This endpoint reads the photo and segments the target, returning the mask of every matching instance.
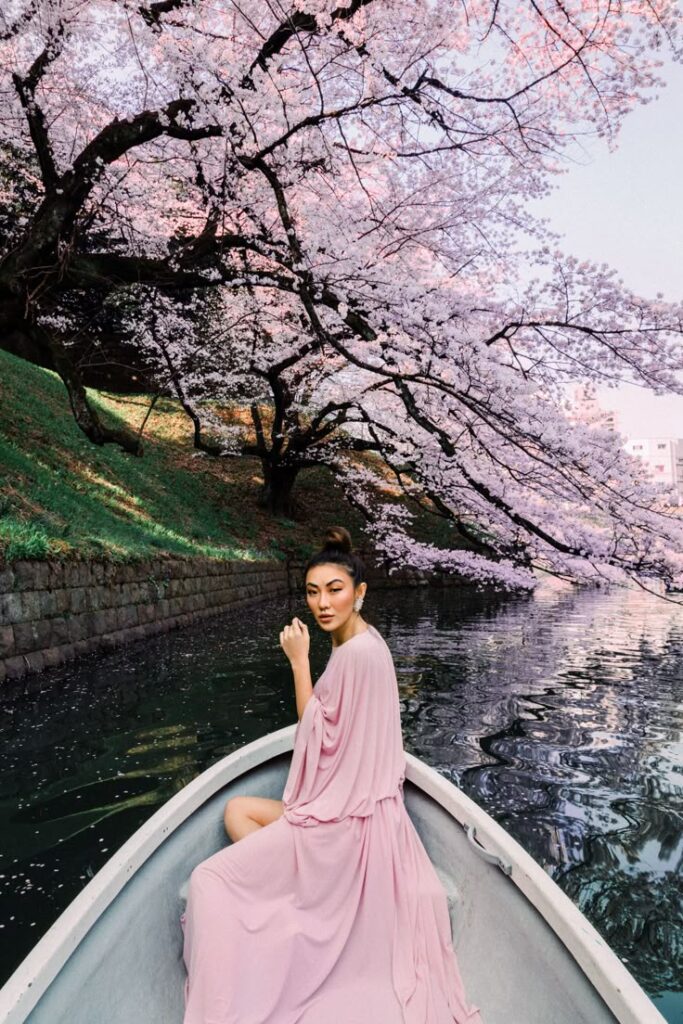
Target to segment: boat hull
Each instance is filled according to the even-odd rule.
[[[194,866],[226,845],[222,812],[228,797],[245,794],[280,799],[290,765],[293,725],[245,746],[203,773],[155,814],[101,870],[42,939],[0,993],[0,1022],[19,1024],[181,1024],[183,1015],[182,894]],[[448,781],[411,755],[407,755],[405,805],[448,894],[455,948],[469,1001],[479,1006],[487,1024],[666,1024],[663,1017],[586,919],[524,850],[492,819]]]

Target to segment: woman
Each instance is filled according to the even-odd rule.
[[[299,721],[282,801],[236,796],[226,804],[225,827],[233,843],[198,865],[192,872],[184,918],[184,958],[187,969],[184,1024],[482,1024],[477,1006],[468,1005],[452,944],[446,895],[402,801],[405,765],[396,677],[391,653],[380,633],[359,615],[367,588],[362,562],[352,550],[348,530],[334,526],[304,571],[308,606],[321,628],[332,636],[332,649],[327,665],[313,688],[309,664],[308,627],[297,618],[280,633],[280,642],[293,670]]]

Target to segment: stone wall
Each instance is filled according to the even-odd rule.
[[[66,662],[81,654],[110,648],[186,625],[203,618],[259,600],[301,592],[303,584],[303,563],[226,561],[210,559],[173,560],[150,559],[130,566],[99,562],[45,562],[19,561],[0,568],[0,684]],[[440,579],[409,571],[389,575],[365,553],[369,588],[455,582],[452,578]]]
[[[122,643],[141,639],[262,598],[288,594],[289,572],[286,564],[275,562],[230,562],[199,558],[190,560],[149,560],[129,566],[94,562],[55,563],[19,561],[0,569],[0,682],[63,663],[83,653],[114,648]]]

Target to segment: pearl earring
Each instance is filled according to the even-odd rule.
[[[363,603],[363,599],[362,597],[357,599],[354,603],[353,607],[355,611],[360,611],[361,608]]]

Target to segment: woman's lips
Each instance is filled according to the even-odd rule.
[[[321,615],[320,617],[321,621],[328,621],[332,619],[334,617],[331,615]]]

